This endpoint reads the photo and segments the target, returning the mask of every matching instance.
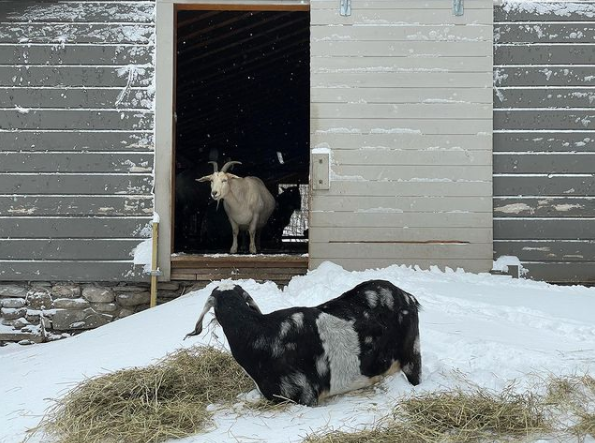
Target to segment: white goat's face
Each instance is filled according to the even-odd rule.
[[[238,178],[236,175],[224,172],[216,172],[212,174],[198,179],[196,180],[200,182],[207,181],[211,181],[211,196],[214,200],[218,201],[225,198],[229,191],[229,181],[233,179]]]

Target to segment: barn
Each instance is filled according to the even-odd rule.
[[[45,318],[50,329],[62,332],[93,327],[145,308],[148,302],[147,250],[156,246],[161,301],[219,277],[270,279],[282,283],[328,260],[354,270],[398,264],[489,272],[499,256],[517,256],[528,278],[566,283],[594,281],[595,206],[593,108],[593,33],[595,9],[591,3],[507,2],[494,6],[493,0],[158,0],[154,1],[0,0],[0,293],[4,327],[34,335]],[[228,161],[239,161],[232,173],[260,177],[277,202],[275,221],[263,231],[259,254],[229,254],[230,228],[222,208],[209,200],[209,186],[195,181]],[[159,235],[151,242],[154,213],[159,215]]]

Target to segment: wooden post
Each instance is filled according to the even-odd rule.
[[[152,226],[152,251],[151,274],[151,288],[150,307],[152,308],[156,306],[157,300],[157,278],[159,274],[157,265],[158,249],[158,241],[159,221],[154,220]]]

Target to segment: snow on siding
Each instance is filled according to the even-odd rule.
[[[507,1],[495,8],[494,40],[495,44],[494,183],[494,256],[516,256],[528,271],[527,277],[552,281],[589,281],[595,268],[595,176],[595,115],[593,86],[595,62],[595,3],[564,1]]]
[[[590,19],[595,18],[595,10],[592,4],[586,2],[558,1],[538,1],[516,0],[506,0],[502,2],[502,10],[507,13],[527,13],[533,15],[538,20],[540,15],[554,15],[558,17],[569,17],[576,14],[580,15],[584,19]]]
[[[0,280],[81,280],[74,270],[85,264],[94,269],[92,274],[96,280],[135,280],[145,278],[135,266],[131,251],[149,235],[153,203],[153,163],[155,4],[150,1],[121,2],[93,1],[48,2],[22,2],[7,2],[0,14],[0,128],[0,218],[5,219],[0,225]],[[87,240],[89,250],[68,247],[69,243]],[[38,245],[39,250],[30,250],[30,257],[23,256],[24,244]],[[114,251],[113,240],[122,240],[122,251]]]

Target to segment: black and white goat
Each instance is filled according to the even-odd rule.
[[[269,400],[289,399],[305,405],[313,406],[326,397],[365,387],[379,381],[383,376],[396,373],[400,368],[412,385],[420,384],[421,362],[418,323],[418,301],[412,296],[385,280],[371,280],[362,283],[334,299],[315,307],[295,307],[263,314],[249,294],[239,285],[220,285],[209,297],[193,331],[186,337],[201,334],[204,315],[212,308],[228,340],[233,356],[255,382],[261,393]]]

